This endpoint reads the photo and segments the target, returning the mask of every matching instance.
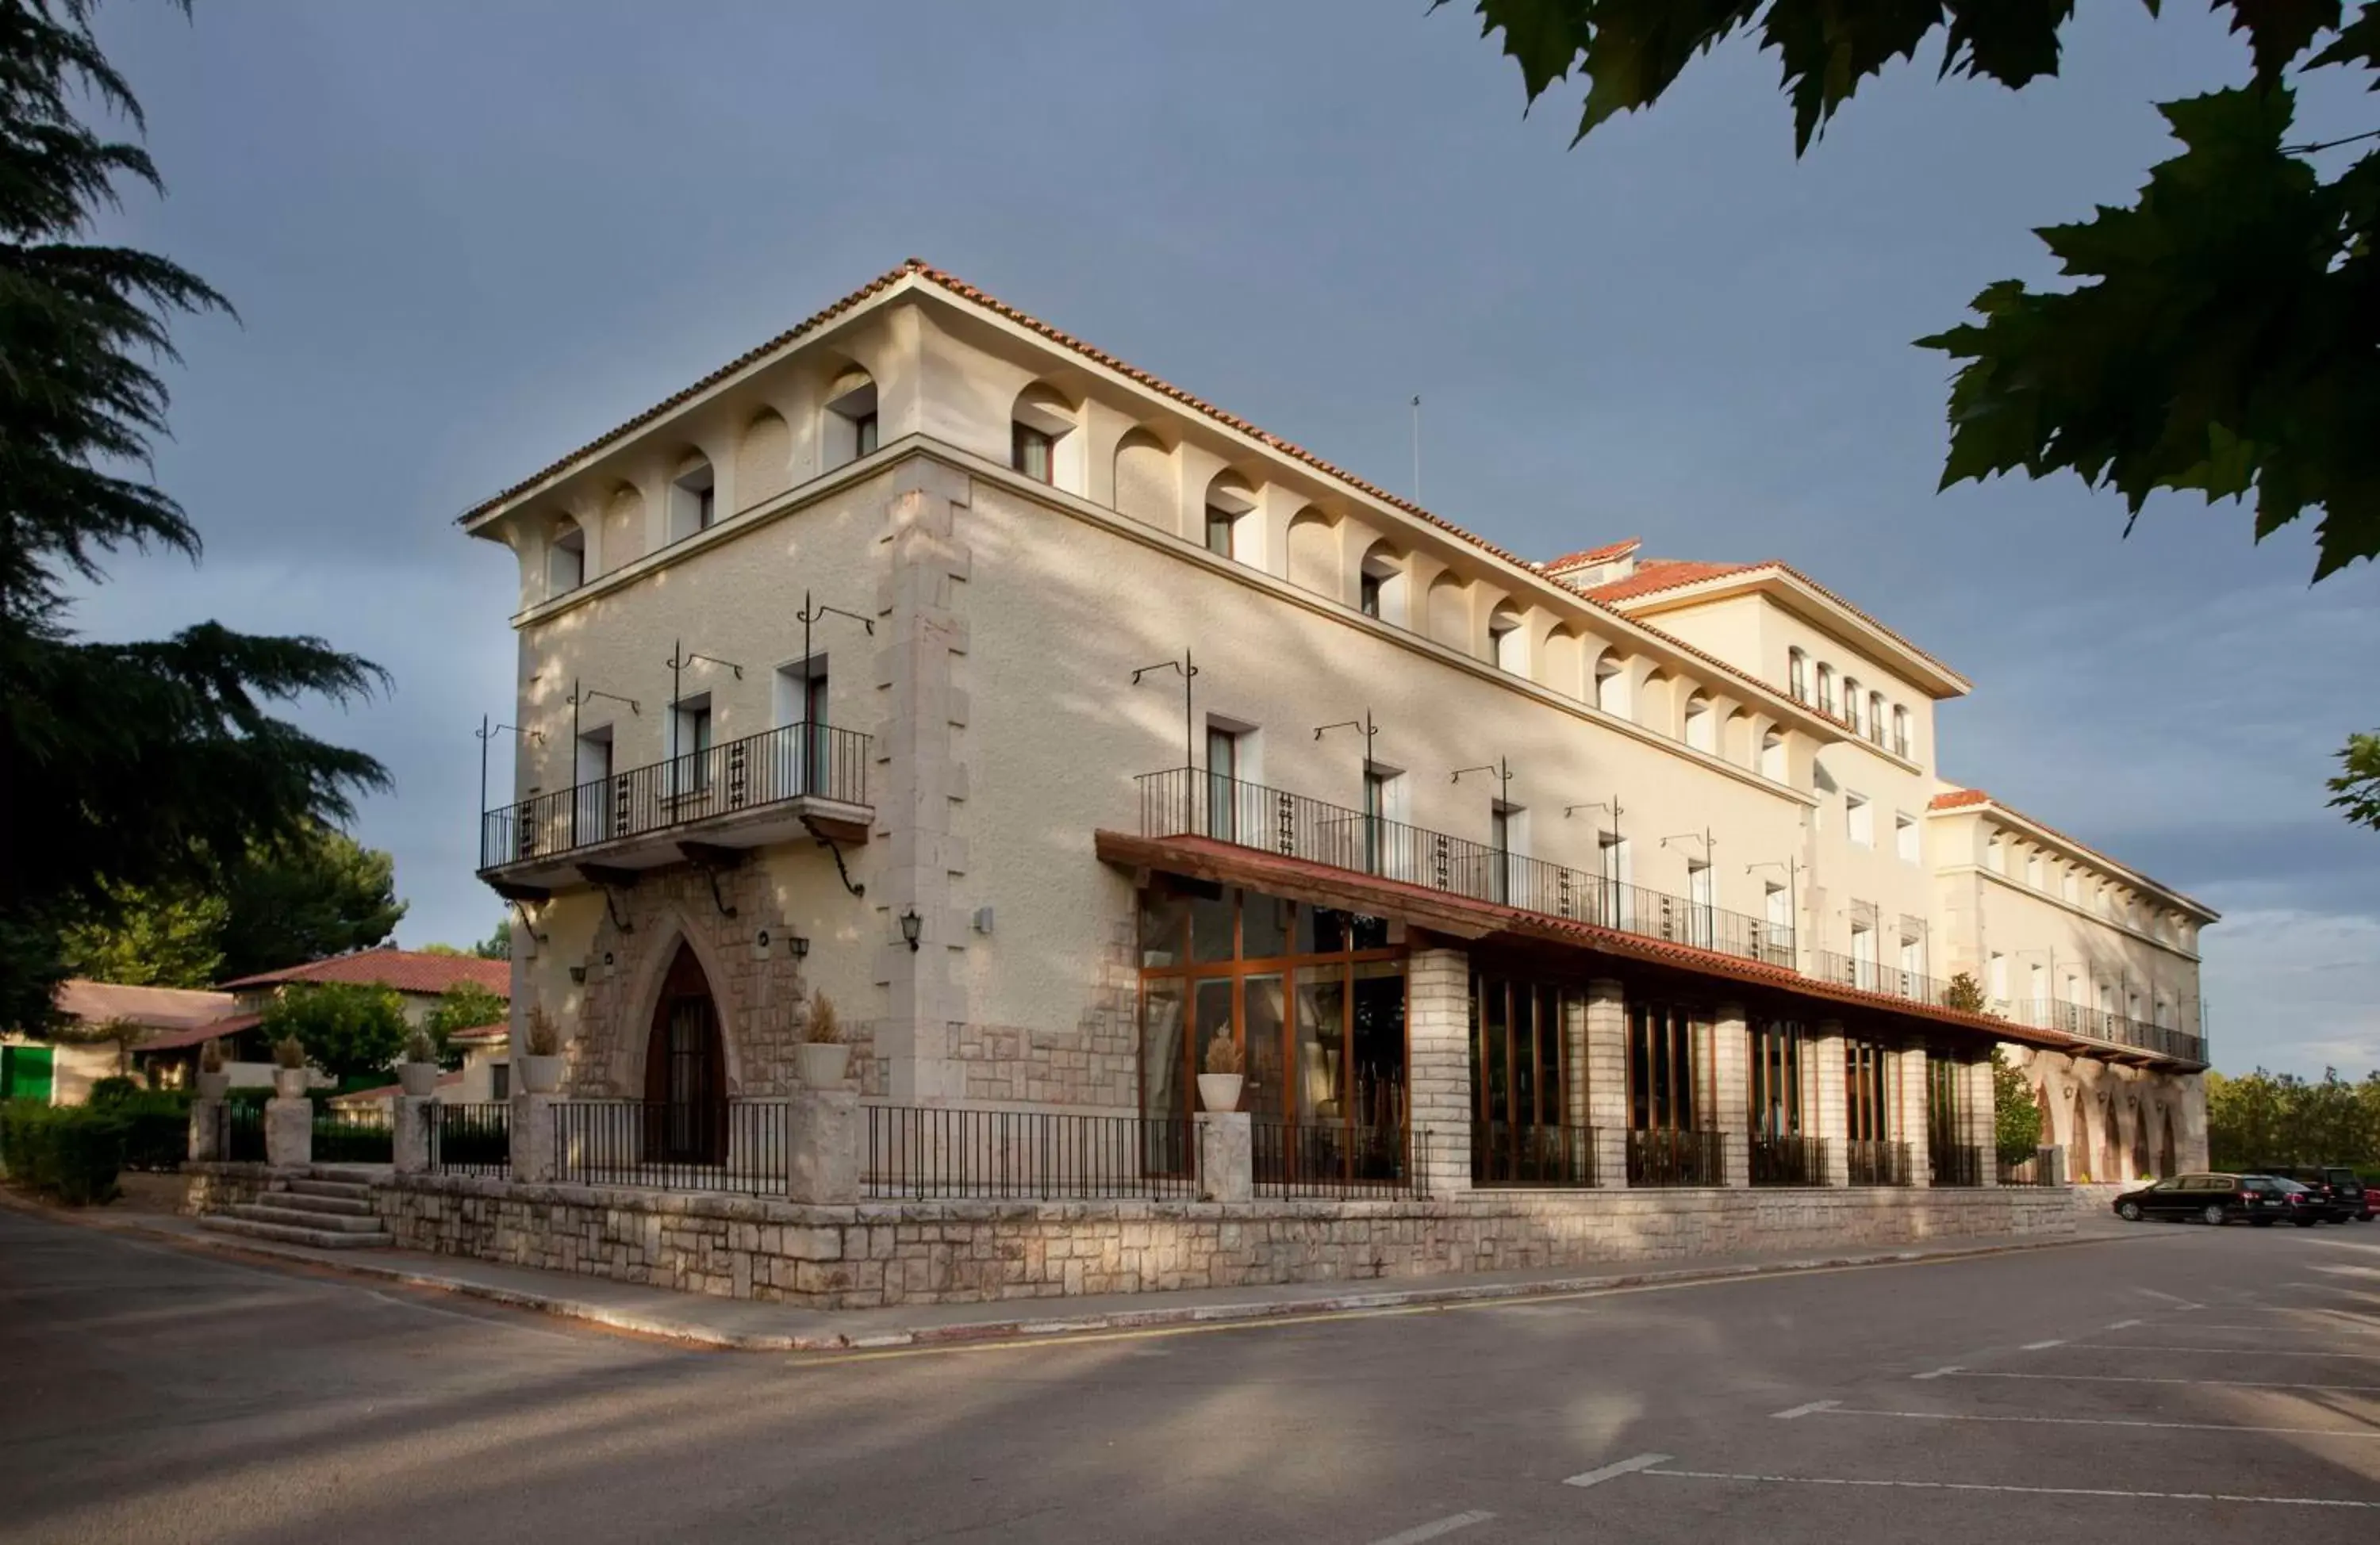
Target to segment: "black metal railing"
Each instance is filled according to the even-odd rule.
[[[1278,790],[1193,768],[1174,768],[1137,776],[1141,835],[1150,838],[1196,836],[1536,912],[1792,969],[1795,955],[1791,927],[1492,847]]]
[[[1983,1151],[1978,1145],[1929,1143],[1929,1183],[1936,1187],[1981,1187],[1984,1183]]]
[[[1407,1198],[1424,1194],[1404,1129],[1333,1123],[1296,1124],[1256,1120],[1251,1123],[1251,1155],[1254,1195],[1266,1198],[1339,1200]]]
[[[1815,950],[1815,974],[1822,980],[1938,1008],[1949,1007],[1951,989],[1949,982],[1904,969],[1833,951]]]
[[[356,1106],[319,1106],[313,1114],[310,1155],[313,1162],[326,1164],[387,1164],[393,1162],[393,1122],[389,1104]]]
[[[1476,1187],[1593,1188],[1596,1184],[1596,1129],[1581,1126],[1473,1121],[1472,1129],[1472,1178]]]
[[[2064,1184],[2062,1148],[2049,1146],[2037,1147],[2031,1155],[2013,1164],[1999,1165],[1997,1174],[1998,1183],[2003,1186],[2028,1186],[2053,1187]]]
[[[1892,1141],[1862,1140],[1846,1142],[1848,1182],[1851,1186],[1874,1187],[1906,1187],[1912,1184],[1912,1174],[1909,1144]]]
[[[505,1103],[435,1103],[427,1107],[428,1131],[428,1167],[436,1173],[502,1177],[510,1174],[510,1105]]]
[[[1626,1174],[1630,1187],[1646,1188],[1718,1186],[1723,1183],[1723,1136],[1716,1130],[1632,1129],[1626,1136]]]
[[[996,1198],[1034,1199],[1196,1198],[1196,1136],[1190,1118],[886,1106],[866,1108],[866,1141],[861,1167],[862,1193],[876,1198]]]
[[[788,1106],[782,1101],[730,1101],[722,1104],[618,1101],[558,1103],[554,1107],[554,1175],[566,1183],[769,1195],[780,1193],[788,1186]]]
[[[263,1105],[256,1102],[225,1100],[217,1106],[218,1126],[215,1153],[223,1161],[263,1163],[268,1159]]]
[[[808,797],[866,809],[870,737],[852,730],[806,721],[709,747],[487,811],[483,815],[480,851],[480,872]]]
[[[2019,1023],[2195,1062],[2205,1062],[2206,1044],[2203,1036],[2139,1020],[2109,1011],[2054,999],[2023,999],[2008,1006],[2008,1017]]]
[[[1749,1141],[1749,1180],[1753,1186],[1785,1187],[1814,1187],[1828,1184],[1823,1139],[1806,1136],[1754,1134]]]

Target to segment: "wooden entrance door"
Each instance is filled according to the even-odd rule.
[[[681,942],[656,1002],[646,1057],[646,1159],[706,1165],[725,1163],[727,1142],[726,1077],[718,1013],[708,982],[690,947]]]

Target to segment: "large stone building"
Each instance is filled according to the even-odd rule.
[[[1909,639],[1787,564],[1660,561],[1627,541],[1539,562],[1522,558],[920,263],[909,262],[467,513],[466,531],[512,549],[520,571],[516,786],[483,820],[481,874],[523,910],[513,966],[516,1037],[537,1009],[560,1028],[569,1099],[650,1102],[684,1114],[786,1094],[812,990],[842,1007],[869,1105],[1188,1117],[1213,1040],[1241,1047],[1259,1164],[1330,1167],[1352,1182],[1409,1175],[1438,1199],[1496,1187],[1971,1185],[1994,1179],[1989,1053],[2005,1044],[2028,1074],[2071,1177],[2107,1179],[2204,1163],[2196,935],[2216,915],[2198,902],[1936,771],[1937,708],[1971,683]]]

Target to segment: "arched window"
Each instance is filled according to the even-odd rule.
[[[1701,691],[1694,691],[1688,698],[1684,711],[1684,738],[1690,748],[1708,753],[1716,751],[1716,718],[1707,697]]]
[[[585,582],[585,534],[576,521],[565,517],[558,522],[548,546],[547,563],[548,596],[558,596],[578,587]]]
[[[856,367],[841,373],[829,386],[821,428],[821,470],[830,470],[873,453],[879,448],[878,390],[871,375]]]
[[[716,480],[713,469],[708,458],[696,452],[682,463],[668,489],[669,506],[668,539],[674,543],[711,526],[719,516],[715,500]]]
[[[1631,706],[1628,679],[1624,660],[1614,652],[1607,652],[1597,659],[1595,678],[1596,706],[1604,712],[1623,718],[1630,717]]]
[[[1375,542],[1361,561],[1359,578],[1359,610],[1366,615],[1397,626],[1409,626],[1408,578],[1403,557],[1385,541]]]
[[[1788,776],[1786,748],[1784,737],[1779,730],[1772,729],[1764,733],[1759,751],[1759,770],[1763,776],[1779,782],[1785,781]]]
[[[1843,680],[1843,701],[1842,711],[1844,721],[1854,733],[1860,732],[1861,725],[1862,693],[1861,684],[1856,679],[1846,676]]]
[[[1836,711],[1835,672],[1830,665],[1821,662],[1816,666],[1816,706],[1820,712],[1832,716]]]
[[[1796,702],[1809,703],[1809,685],[1808,658],[1804,651],[1796,647],[1789,649],[1789,694]]]
[[[1895,706],[1891,712],[1892,730],[1892,748],[1896,754],[1905,758],[1911,756],[1911,717],[1906,706]]]
[[[1865,730],[1872,742],[1882,745],[1886,737],[1885,700],[1881,693],[1871,692],[1869,695]]]
[[[1495,664],[1503,670],[1524,676],[1528,674],[1526,639],[1521,612],[1510,604],[1500,603],[1493,610],[1489,622],[1490,653]]]
[[[1022,390],[1012,406],[1010,458],[1011,468],[1034,480],[1078,493],[1083,491],[1079,437],[1075,435],[1076,411],[1073,404],[1052,387],[1037,382]]]
[[[1205,501],[1204,546],[1219,556],[1235,559],[1244,557],[1240,530],[1243,519],[1257,507],[1253,489],[1237,474],[1227,470],[1217,475],[1209,483]]]

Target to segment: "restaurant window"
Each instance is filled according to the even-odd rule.
[[[1879,1043],[1852,1036],[1845,1040],[1846,1137],[1852,1142],[1889,1141],[1891,1133],[1888,1095],[1888,1054]]]
[[[1591,1183],[1593,1156],[1571,1075],[1571,1048],[1565,1012],[1577,997],[1555,985],[1481,974],[1473,978],[1471,998],[1474,1180],[1481,1184],[1582,1185]]]
[[[1805,1038],[1803,1027],[1793,1020],[1755,1020],[1749,1024],[1749,1129],[1755,1141],[1796,1137],[1802,1133],[1803,1085],[1802,1070]]]

